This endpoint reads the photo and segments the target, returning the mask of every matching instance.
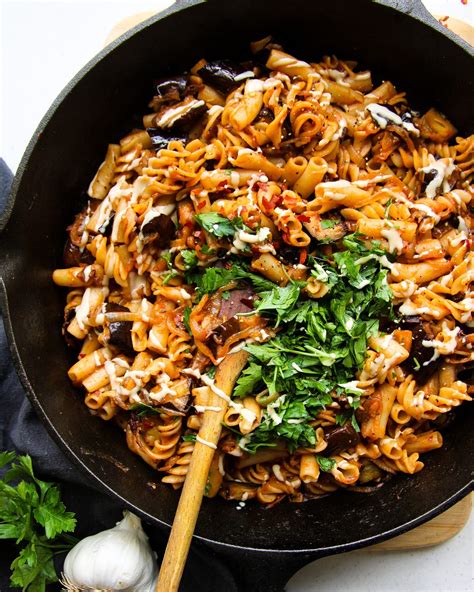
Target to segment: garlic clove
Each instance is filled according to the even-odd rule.
[[[125,511],[123,519],[113,528],[98,533],[82,540],[68,553],[64,565],[64,583],[67,590],[76,591],[88,590],[134,592],[152,592],[158,571],[156,561],[156,555],[149,546],[148,538],[143,530],[140,519],[130,512]]]

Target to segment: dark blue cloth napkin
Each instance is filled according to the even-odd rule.
[[[0,450],[13,450],[28,454],[32,457],[36,473],[44,479],[56,481],[60,483],[64,501],[68,509],[77,513],[78,525],[75,534],[80,538],[113,526],[121,518],[122,508],[114,501],[95,489],[93,485],[62,453],[39,420],[26,397],[13,365],[3,325],[3,320],[0,313]],[[183,592],[230,592],[236,589],[233,580],[225,566],[210,553],[194,543],[189,557],[180,589]],[[17,553],[14,544],[0,540],[0,591],[9,590],[9,565]],[[2,159],[0,159],[0,215],[4,210],[12,179],[12,174]],[[151,543],[158,556],[162,556],[166,542],[166,532],[144,525]],[[52,585],[49,590],[60,590],[60,586]]]

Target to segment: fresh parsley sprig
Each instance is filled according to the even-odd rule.
[[[0,539],[13,539],[20,550],[18,556],[11,564],[11,585],[15,588],[20,588],[25,592],[45,592],[47,584],[57,581],[57,576],[54,569],[53,558],[56,554],[64,552],[79,541],[66,533],[73,532],[77,523],[73,513],[67,511],[60,497],[60,491],[57,485],[38,479],[34,473],[31,459],[28,455],[19,456],[14,452],[0,452],[0,469],[11,465],[0,481]]]

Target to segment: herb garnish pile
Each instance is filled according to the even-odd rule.
[[[388,269],[379,261],[387,253],[375,242],[369,247],[353,233],[342,240],[343,250],[333,253],[330,257],[322,256],[309,257],[307,264],[313,276],[329,288],[328,293],[321,299],[309,299],[303,290],[305,282],[291,282],[283,288],[251,272],[245,263],[235,261],[229,269],[209,268],[202,273],[188,273],[188,281],[197,286],[200,295],[212,292],[235,280],[244,280],[251,283],[260,298],[255,308],[258,312],[269,319],[278,332],[275,337],[264,343],[247,345],[246,349],[251,353],[249,364],[238,380],[232,396],[241,397],[256,394],[268,388],[267,405],[261,424],[241,441],[241,446],[253,453],[260,447],[274,446],[277,440],[285,440],[290,451],[300,446],[311,446],[316,444],[314,428],[310,424],[316,414],[335,400],[340,401],[343,411],[336,416],[339,425],[351,420],[355,429],[359,429],[354,413],[360,402],[360,390],[346,384],[354,381],[356,371],[361,368],[366,357],[368,339],[379,331],[379,319],[392,317],[392,294],[387,282]]]
[[[78,542],[76,538],[65,533],[75,531],[76,521],[73,513],[67,511],[60,498],[60,492],[57,485],[37,479],[33,471],[32,462],[29,456],[18,456],[13,452],[0,452],[0,468],[10,465],[0,482],[0,539],[14,539],[19,549],[18,557],[11,564],[11,586],[30,592],[43,592],[48,584],[58,580],[54,567],[53,558],[56,554],[65,552]]]

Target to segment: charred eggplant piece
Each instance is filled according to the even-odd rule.
[[[210,332],[208,340],[208,345],[215,355],[218,346],[223,345],[228,338],[241,330],[240,319],[236,316],[241,313],[247,313],[252,311],[254,307],[253,305],[255,297],[254,293],[250,288],[246,289],[239,289],[231,290],[227,299],[222,298],[222,295],[218,294],[211,298],[210,305],[212,309],[219,307],[216,317],[223,321]]]
[[[399,329],[412,331],[412,343],[409,358],[401,365],[405,370],[413,374],[416,381],[420,384],[426,383],[438,367],[443,359],[432,360],[435,349],[423,346],[423,341],[432,339],[431,335],[427,333],[423,320],[417,316],[407,316],[402,318],[398,326]]]
[[[164,248],[169,244],[175,233],[175,226],[170,216],[159,212],[158,214],[142,224],[140,235],[144,243],[154,242],[157,247]]]
[[[152,128],[147,128],[147,132],[150,137],[153,146],[156,150],[160,150],[168,146],[169,142],[174,141],[179,141],[186,145],[188,138],[185,133],[171,132],[154,127]]]
[[[326,440],[328,445],[323,454],[336,454],[342,451],[357,445],[359,441],[359,436],[351,424],[349,422],[342,426],[332,428],[328,428],[324,430]]]
[[[109,335],[108,340],[108,344],[116,347],[125,353],[131,354],[135,354],[133,347],[131,333],[133,323],[130,321],[113,321],[108,323],[108,329]],[[115,303],[107,303],[106,313],[115,312],[129,312],[129,309]]]
[[[197,73],[207,85],[208,84],[224,94],[228,94],[233,89],[240,85],[242,81],[246,78],[242,76],[246,71],[242,65],[228,60],[217,60],[213,62],[209,62],[200,69]]]
[[[62,334],[68,347],[72,349],[79,349],[82,343],[82,342],[67,331],[69,325],[75,316],[75,308],[65,308],[64,315],[62,327]]]
[[[278,249],[278,258],[286,264],[297,265],[300,263],[300,249],[286,245],[284,245]]]
[[[85,248],[81,250],[81,248],[73,243],[70,238],[66,242],[63,254],[63,258],[64,264],[68,267],[77,267],[84,263],[88,265],[94,263],[94,258],[90,251]]]
[[[156,89],[157,95],[155,98],[162,102],[179,101],[183,99],[184,97],[187,84],[187,78],[184,74],[167,78],[161,78],[156,81]]]
[[[207,111],[207,107],[204,101],[189,97],[180,103],[174,104],[162,109],[154,118],[153,120],[157,128],[164,130],[178,130],[187,131],[192,128],[202,115]]]

